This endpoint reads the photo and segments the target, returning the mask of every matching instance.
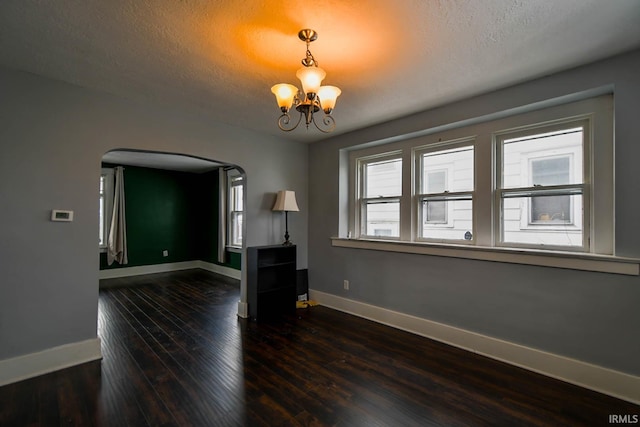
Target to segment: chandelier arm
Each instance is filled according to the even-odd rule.
[[[278,119],[277,124],[278,122],[278,127],[283,131],[288,132],[293,130],[296,129],[300,122],[302,117],[302,113],[301,115],[300,113],[297,121],[293,126],[290,125],[291,121],[290,115],[287,113],[283,113]]]
[[[317,129],[324,133],[329,133],[333,131],[335,129],[336,125],[335,119],[331,116],[329,115],[325,115],[322,119],[322,127],[318,125],[317,121],[315,119],[315,115],[312,119],[313,122]]]

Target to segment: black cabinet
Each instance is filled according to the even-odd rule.
[[[297,295],[296,286],[296,246],[271,245],[273,246],[247,247],[247,283],[249,310],[249,317],[255,320],[265,320],[277,318],[284,314],[295,313]]]

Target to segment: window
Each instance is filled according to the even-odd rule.
[[[243,236],[242,232],[243,228],[243,199],[244,181],[242,176],[235,170],[230,170],[228,173],[228,180],[227,178],[228,187],[228,245],[234,247],[241,247],[243,242]]]
[[[400,199],[402,195],[402,159],[392,154],[383,157],[365,158],[359,160],[360,180],[360,222],[361,226],[360,235],[375,237],[399,238],[400,234]]]
[[[583,164],[588,121],[580,121],[557,125],[500,134],[497,138],[498,157],[502,159],[498,180],[499,186],[497,190],[500,204],[497,208],[501,213],[499,244],[512,246],[533,245],[544,247],[567,247],[573,250],[588,250],[587,241],[584,234],[584,218],[589,216],[588,207],[583,202],[585,191],[585,180]]]
[[[604,96],[540,109],[465,126],[447,128],[440,132],[404,139],[392,143],[350,151],[350,200],[348,237],[366,240],[374,239],[395,240],[400,242],[463,245],[486,249],[501,248],[497,253],[507,253],[504,248],[526,249],[544,250],[613,255],[613,109],[612,95]],[[500,259],[502,255],[492,255],[490,259]]]
[[[113,169],[107,168],[103,168],[101,172],[99,184],[99,246],[102,250],[106,248],[107,244],[113,201],[114,181],[114,173]]]
[[[416,150],[415,155],[417,166],[417,196],[419,225],[417,238],[421,239],[442,241],[453,240],[468,241],[472,239],[473,231],[474,154],[474,147],[468,141],[463,143],[453,143],[437,144],[435,148],[425,148]]]

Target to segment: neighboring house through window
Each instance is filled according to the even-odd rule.
[[[360,210],[361,234],[372,237],[386,237],[399,238],[400,206],[400,198],[402,194],[402,159],[392,154],[382,157],[364,158],[359,161],[361,196]]]
[[[447,224],[448,222],[447,201],[433,201],[431,202],[425,202],[426,206],[424,213],[424,224]],[[443,193],[448,190],[447,179],[447,169],[443,170],[425,171],[425,186],[427,193]]]
[[[583,159],[588,148],[587,140],[589,121],[579,120],[548,126],[542,126],[502,134],[497,137],[498,156],[502,159],[501,170],[498,179],[501,204],[497,207],[502,213],[500,243],[507,245],[538,245],[586,249],[585,231],[583,227],[583,217],[590,217],[589,207],[584,204],[588,171],[583,170]]]
[[[468,241],[472,240],[473,220],[474,160],[474,149],[473,140],[446,142],[416,149],[415,154],[417,166],[416,180],[418,217],[420,218],[416,239],[435,241]]]

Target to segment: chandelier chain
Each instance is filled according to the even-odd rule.
[[[306,40],[307,47],[306,52],[306,56],[307,57],[302,60],[302,64],[307,67],[313,66],[318,67],[318,63],[315,59],[309,48],[310,41]]]

